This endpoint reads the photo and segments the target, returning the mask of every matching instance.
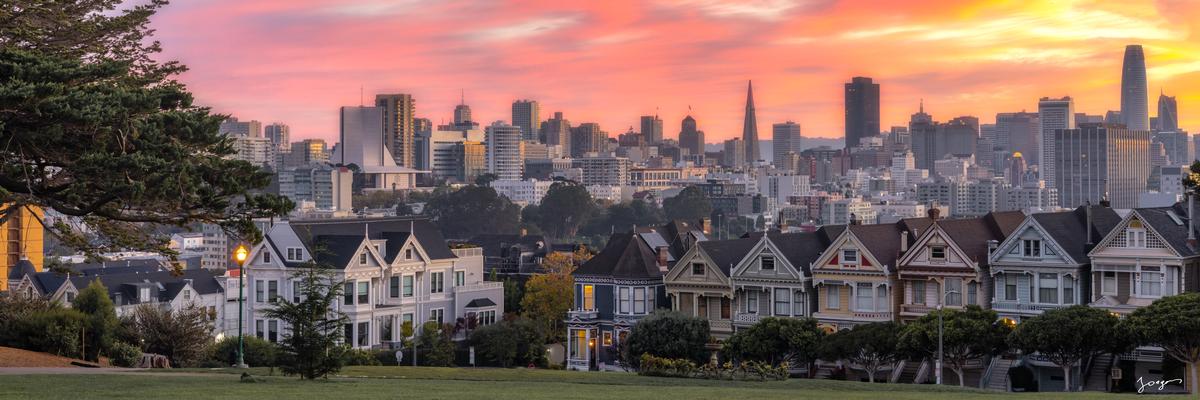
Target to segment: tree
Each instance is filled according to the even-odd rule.
[[[424,323],[420,333],[417,338],[417,347],[421,354],[421,359],[429,366],[433,366],[450,367],[454,366],[454,355],[455,345],[451,338],[454,328],[453,324],[440,324],[435,321],[429,321]]]
[[[1131,329],[1137,342],[1141,344],[1162,347],[1168,355],[1183,363],[1187,364],[1189,385],[1193,395],[1200,394],[1200,293],[1186,293],[1157,299],[1151,305],[1135,310],[1125,322]]]
[[[1105,352],[1119,353],[1127,350],[1131,341],[1128,333],[1117,316],[1103,309],[1089,307],[1084,304],[1059,309],[1047,310],[1042,314],[1021,322],[1008,338],[1010,345],[1027,353],[1039,353],[1063,369],[1065,391],[1072,391],[1071,370],[1073,365]]]
[[[498,175],[491,173],[484,173],[477,176],[474,183],[477,186],[485,187],[490,186],[490,183],[494,181],[499,179]]]
[[[507,198],[500,196],[491,188],[471,185],[454,191],[442,190],[433,197],[426,206],[425,213],[435,220],[444,235],[451,238],[470,238],[482,233],[516,233],[519,223],[520,207],[510,202]]]
[[[293,302],[283,297],[276,298],[274,307],[266,310],[265,315],[269,318],[281,320],[289,329],[285,329],[279,342],[277,361],[285,374],[294,374],[309,380],[324,377],[340,371],[345,361],[348,347],[340,342],[344,339],[343,326],[347,320],[346,316],[333,308],[341,297],[343,284],[334,280],[336,276],[328,265],[311,261],[296,269],[292,274],[292,279],[299,282],[300,302]]]
[[[665,217],[661,209],[638,199],[627,203],[620,203],[611,205],[590,219],[581,231],[585,234],[590,235],[602,234],[607,235],[615,230],[623,231],[635,226],[648,226],[657,225],[665,222]]]
[[[821,351],[824,357],[830,359],[843,359],[862,367],[867,374],[869,382],[874,383],[879,370],[886,366],[894,365],[904,356],[899,347],[900,326],[893,322],[880,322],[854,326],[853,329],[841,331],[827,337]]]
[[[593,212],[595,208],[595,203],[585,187],[577,183],[566,181],[561,181],[553,183],[539,205],[540,219],[540,226],[547,235],[558,238],[574,237],[579,228]]]
[[[0,181],[0,218],[7,218],[16,209],[31,207],[50,209],[72,218],[45,225],[46,231],[66,245],[93,255],[107,251],[137,249],[173,254],[166,246],[168,239],[143,226],[147,224],[187,225],[199,222],[218,224],[236,238],[252,241],[262,238],[251,219],[272,216],[292,209],[291,202],[277,196],[250,193],[268,186],[271,174],[250,163],[231,159],[236,151],[233,140],[217,132],[224,115],[211,115],[208,108],[194,104],[193,96],[174,77],[187,69],[177,61],[159,62],[160,43],[151,38],[150,19],[167,1],[156,0],[116,11],[123,2],[112,0],[86,0],[71,2],[26,2],[0,7],[0,103]]]
[[[684,189],[676,196],[664,199],[663,204],[664,209],[667,220],[677,220],[696,221],[704,218],[708,218],[712,214],[713,208],[711,203],[704,192],[698,186],[689,186]]]
[[[641,319],[633,326],[626,340],[628,344],[628,355],[627,360],[636,369],[642,354],[671,359],[685,359],[698,363],[708,362],[708,352],[705,347],[710,337],[710,332],[707,320],[686,315],[678,311],[656,310],[652,314]]]
[[[514,279],[511,277],[505,277],[503,282],[505,313],[518,314],[522,313],[521,303],[524,293],[524,285],[520,280]]]
[[[565,331],[563,321],[567,312],[573,307],[574,283],[572,275],[559,273],[552,273],[548,274],[538,274],[531,277],[525,282],[525,293],[520,303],[525,317],[535,321],[553,342],[561,341]]]
[[[212,340],[213,322],[214,317],[205,308],[191,306],[178,311],[147,304],[136,307],[132,314],[122,321],[140,339],[141,351],[166,356],[177,367],[193,365],[202,359]]]
[[[817,357],[817,353],[824,334],[817,326],[817,322],[809,318],[788,318],[766,317],[746,329],[737,331],[725,344],[726,352],[741,360],[751,360],[765,362],[775,365],[785,362],[798,364],[814,362]]]
[[[945,309],[931,312],[904,327],[900,336],[900,346],[907,351],[922,354],[933,359],[937,358],[938,342],[938,314],[943,314],[943,361],[957,374],[959,386],[965,386],[964,377],[964,370],[968,361],[988,355],[998,354],[1006,348],[1005,339],[1011,330],[1007,325],[998,322],[997,314],[991,310],[986,310],[974,305],[969,305],[961,310]]]
[[[93,361],[98,361],[100,356],[111,348],[119,324],[112,301],[108,296],[108,291],[98,278],[91,282],[88,286],[79,292],[73,302],[73,308],[86,315],[87,320],[84,326],[84,348],[82,352],[86,360]]]

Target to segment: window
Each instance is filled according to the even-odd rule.
[[[303,249],[296,247],[290,247],[286,249],[287,254],[286,256],[288,261],[301,261],[303,257]]]
[[[727,319],[731,318],[731,299],[722,296],[721,301],[721,308],[720,313],[722,319]]]
[[[646,311],[646,289],[642,287],[637,287],[639,288],[634,288],[634,305],[634,314],[644,314]]]
[[[1110,271],[1106,271],[1102,273],[1102,294],[1116,294],[1117,290],[1117,283],[1116,272]]]
[[[1041,240],[1028,240],[1022,240],[1022,256],[1027,257],[1036,258],[1041,257]]]
[[[1138,294],[1142,296],[1161,297],[1162,295],[1163,274],[1159,272],[1159,267],[1142,267],[1143,272],[1139,273],[1140,284],[1138,288]]]
[[[295,279],[292,283],[292,303],[298,303],[302,301],[301,296],[303,292],[301,285],[301,281]]]
[[[972,281],[967,284],[967,290],[966,301],[967,305],[978,305],[978,291],[979,283]]]
[[[405,259],[408,260],[412,260],[413,258],[413,250],[410,248],[405,250]]]
[[[394,317],[385,317],[380,319],[378,324],[379,328],[379,338],[380,342],[389,341],[387,342],[393,341],[393,327]]]
[[[1062,281],[1063,291],[1063,295],[1062,304],[1075,304],[1074,283],[1074,278],[1064,275]]]
[[[802,316],[807,314],[804,301],[806,293],[801,291],[796,291],[792,293],[793,305],[792,310],[793,315],[798,316]]]
[[[1017,294],[1018,276],[1014,274],[1008,273],[1003,274],[1004,286],[1004,299],[1010,301],[1017,301]]]
[[[1038,303],[1054,304],[1058,304],[1058,278],[1056,274],[1048,273],[1040,273],[1038,276]]]
[[[74,300],[76,296],[76,292],[66,292],[66,302],[71,304]],[[32,291],[32,287],[30,287],[29,290]],[[30,294],[30,297],[32,297],[32,294]]]
[[[192,297],[192,293],[189,289],[185,289],[182,291],[183,299],[186,301],[190,301]]]
[[[612,346],[613,344],[613,339],[612,332],[610,331],[605,331],[602,336],[603,338],[603,345],[606,346]]]
[[[1126,247],[1135,248],[1146,248],[1146,230],[1139,228],[1129,228],[1126,232]]]
[[[774,315],[781,316],[791,316],[790,304],[791,306],[790,290],[785,288],[776,288],[774,291]]]
[[[855,304],[855,311],[865,311],[869,312],[874,310],[873,285],[869,283],[856,283]]]
[[[618,312],[622,314],[628,314],[631,309],[630,288],[626,287],[620,287],[618,290],[619,304],[618,308]]]
[[[758,291],[752,290],[746,292],[746,305],[747,313],[754,314],[758,312],[759,301],[758,296]]]
[[[353,327],[355,326],[351,323],[347,323],[343,325],[344,332],[344,343],[348,346],[352,346],[354,342]]]
[[[951,306],[958,307],[962,306],[962,302],[963,290],[962,285],[963,283],[962,278],[945,278],[945,289],[944,293],[945,297],[945,306]]]
[[[404,313],[401,317],[401,328],[406,324],[411,328],[413,328],[415,333],[414,318],[414,314],[410,313]]]
[[[697,307],[696,316],[698,317],[708,319],[708,306],[709,298],[702,296],[696,298],[697,303]]]
[[[592,285],[583,285],[582,288],[582,308],[586,310],[591,310],[595,309],[594,286]]]
[[[436,272],[431,274],[430,279],[430,293],[444,293],[444,272]]]
[[[358,283],[357,293],[358,299],[357,298],[358,304],[370,304],[370,295],[369,297],[370,289],[369,291],[370,281],[362,281]]]
[[[840,286],[834,286],[826,286],[826,309],[840,309]]]
[[[911,292],[911,296],[912,298],[910,304],[922,305],[926,304],[926,292],[925,281],[911,281],[910,284],[912,289]]]
[[[587,348],[587,332],[583,329],[575,329],[571,337],[570,342],[571,342],[569,347],[570,351],[569,357],[573,359],[581,359],[587,356],[588,353]]]
[[[403,284],[402,289],[403,297],[412,297],[414,294],[414,276],[410,275],[407,275],[402,277]]]
[[[269,320],[268,323],[267,335],[266,339],[271,342],[274,343],[278,341],[279,325],[279,320]]]
[[[890,308],[888,302],[889,298],[888,295],[888,287],[885,285],[881,285],[876,287],[875,309],[876,312],[886,312]]]
[[[465,284],[465,271],[455,271],[454,273],[455,281],[454,285],[457,286],[464,286]]]
[[[943,246],[932,246],[930,249],[930,256],[931,260],[938,261],[944,261],[946,258],[946,248]]]
[[[703,263],[693,263],[692,266],[692,275],[695,275],[700,276],[705,275],[705,268]]]
[[[369,331],[369,322],[359,322],[357,328],[357,340],[356,344],[361,347],[365,347],[369,345],[368,341]]]
[[[344,299],[344,305],[353,305],[355,296],[354,297],[354,292],[355,286],[353,282],[348,282],[344,284],[344,291],[343,295]]]
[[[275,303],[279,296],[279,282],[275,280],[267,281],[268,284],[267,295],[268,302]]]
[[[770,256],[763,256],[760,260],[760,265],[762,270],[774,270],[775,268],[774,258]]]
[[[389,280],[389,297],[396,298],[400,297],[400,282],[401,276],[392,276]]]
[[[267,263],[271,263],[271,255],[270,251],[268,247],[263,247],[262,250],[263,251],[262,255],[262,263],[266,264]]]
[[[859,263],[858,251],[853,249],[842,250],[842,265],[858,265]]]
[[[359,264],[362,265],[367,265],[368,263],[368,253],[364,250],[360,255],[359,260]]]
[[[487,311],[482,311],[478,314],[477,319],[479,325],[490,325],[496,322],[496,310],[485,310]]]
[[[260,319],[255,321],[255,333],[257,337],[261,339],[265,339],[266,335],[265,330],[265,321]]]
[[[255,302],[260,303],[266,302],[266,286],[264,280],[254,280],[255,292]]]
[[[430,315],[430,321],[436,321],[439,325],[443,323],[444,319],[444,309],[439,308],[437,309],[432,309]]]

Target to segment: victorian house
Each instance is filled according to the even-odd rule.
[[[401,339],[401,326],[411,324],[418,332],[427,320],[449,325],[473,319],[478,326],[497,322],[503,311],[503,283],[484,281],[483,254],[479,247],[451,249],[437,228],[426,218],[372,218],[281,221],[270,228],[263,241],[253,247],[245,264],[247,332],[274,342],[287,327],[264,314],[279,298],[301,301],[300,283],[292,276],[296,270],[321,264],[334,270],[334,280],[343,283],[343,297],[334,308],[347,316],[348,323],[344,326],[345,343],[357,348],[390,347]]]
[[[736,309],[733,320],[734,330],[750,327],[764,317],[811,317],[815,300],[812,281],[812,265],[842,230],[844,226],[825,226],[814,232],[800,233],[785,233],[773,232],[756,235],[758,240],[732,269],[731,280]]]
[[[988,254],[990,249],[1014,231],[1024,218],[1022,212],[993,212],[977,218],[943,220],[939,218],[937,209],[932,209],[929,218],[904,220],[907,226],[922,226],[919,235],[913,243],[909,244],[906,231],[902,231],[899,241],[901,256],[897,262],[896,298],[900,299],[898,320],[911,321],[923,316],[940,305],[949,308],[960,308],[970,305],[986,307],[988,298]]]
[[[991,265],[989,272],[994,283],[991,298],[992,308],[1009,323],[1015,323],[1040,314],[1046,310],[1088,303],[1091,299],[1088,285],[1091,281],[1088,276],[1091,264],[1088,252],[1123,219],[1108,206],[1082,206],[1070,211],[1032,214],[1024,219],[1020,226],[993,251],[989,258]]]
[[[741,261],[760,240],[752,238],[699,242],[683,255],[668,272],[664,277],[665,290],[673,308],[688,315],[708,319],[711,335],[719,340],[727,339],[733,333],[732,318],[733,291],[730,274],[735,264]]]
[[[1160,298],[1185,292],[1200,290],[1200,254],[1197,250],[1195,235],[1188,235],[1189,224],[1186,206],[1177,204],[1170,207],[1132,209],[1089,253],[1092,265],[1090,305],[1125,315]]]
[[[894,224],[861,225],[853,224],[843,227],[829,227],[829,234],[836,237],[812,266],[813,283],[817,296],[817,308],[812,314],[827,332],[848,329],[858,324],[893,321],[895,309],[891,296],[894,284],[895,265],[900,249],[901,237],[915,237],[912,226],[904,221]]]

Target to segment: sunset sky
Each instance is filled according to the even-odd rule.
[[[1145,47],[1152,117],[1159,89],[1178,98],[1182,128],[1200,132],[1200,51],[1200,1],[869,1],[789,0],[742,2],[712,0],[604,1],[277,0],[177,0],[153,20],[167,58],[179,60],[193,68],[182,77],[201,103],[238,118],[290,124],[293,139],[314,137],[336,140],[339,105],[359,105],[361,85],[369,103],[377,92],[413,93],[419,115],[437,123],[450,119],[462,89],[477,121],[510,120],[510,102],[521,97],[541,101],[543,119],[560,110],[574,123],[597,122],[614,137],[637,123],[638,116],[657,113],[664,119],[665,137],[675,138],[689,105],[710,143],[740,135],[747,79],[754,80],[760,137],[770,139],[770,124],[791,119],[802,124],[804,136],[839,137],[843,136],[843,84],[853,76],[872,76],[881,86],[883,126],[904,125],[923,97],[926,111],[940,121],[971,114],[990,124],[997,112],[1036,110],[1038,97],[1073,95],[1077,111],[1098,114],[1119,108],[1119,79],[1124,45],[1138,42]]]

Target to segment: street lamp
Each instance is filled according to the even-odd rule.
[[[243,317],[244,311],[244,265],[249,253],[248,248],[244,245],[239,245],[236,249],[234,255],[239,268],[239,282],[238,305],[238,340],[237,363],[237,368],[249,368],[244,361]]]
[[[942,309],[947,296],[952,293],[959,293],[961,292],[952,290],[950,291],[945,291],[941,297],[941,302],[937,305],[938,315],[938,351],[936,363],[936,385],[943,385],[943,326],[944,326]]]

